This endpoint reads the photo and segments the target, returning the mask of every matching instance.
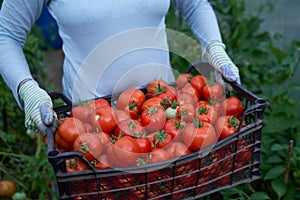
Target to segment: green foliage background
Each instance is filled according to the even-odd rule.
[[[300,148],[299,113],[300,103],[296,100],[295,93],[299,93],[300,86],[295,73],[299,67],[300,57],[300,41],[293,41],[286,49],[275,45],[276,40],[281,40],[280,36],[260,31],[262,20],[259,14],[254,16],[245,13],[245,0],[210,0],[216,12],[219,22],[224,42],[227,47],[227,52],[239,68],[243,84],[246,88],[269,102],[265,114],[262,138],[261,167],[262,179],[249,184],[245,184],[219,192],[203,199],[300,199]],[[13,179],[18,185],[18,191],[26,194],[28,199],[43,199],[56,196],[52,192],[49,180],[54,180],[52,170],[46,156],[46,147],[40,135],[36,141],[35,134],[28,135],[24,126],[24,115],[17,105],[10,91],[1,78],[0,80],[0,179]],[[34,27],[28,38],[24,51],[32,72],[45,89],[50,91],[55,88],[49,81],[44,64],[47,60],[44,53],[46,46],[38,28]],[[167,18],[167,27],[193,37],[189,28],[183,21],[180,15],[171,8]],[[183,73],[189,62],[176,55],[171,55],[171,62],[176,70]],[[284,179],[288,148],[291,140],[294,145],[290,162],[290,169],[287,183]],[[200,53],[195,50],[195,54]]]

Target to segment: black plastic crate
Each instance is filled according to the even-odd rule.
[[[95,170],[91,164],[78,153],[74,152],[61,152],[55,149],[52,129],[48,127],[48,158],[53,167],[55,173],[57,185],[57,191],[61,199],[152,199],[194,199],[208,195],[212,193],[244,183],[248,183],[256,180],[261,177],[259,170],[260,156],[261,135],[263,123],[263,116],[266,105],[266,101],[237,84],[232,83],[230,84],[243,102],[246,109],[243,114],[241,121],[245,120],[248,124],[229,137],[218,142],[212,147],[175,159],[170,160],[163,162],[150,164],[118,170],[117,169]],[[72,105],[70,101],[60,93],[53,92],[49,94],[54,99],[62,99],[65,105],[54,108],[58,115],[68,116],[68,112],[72,109]],[[73,158],[79,159],[86,165],[87,170],[72,172],[67,172],[66,167],[66,160]],[[102,97],[108,100],[112,100],[111,97]],[[189,67],[187,72],[192,71]]]

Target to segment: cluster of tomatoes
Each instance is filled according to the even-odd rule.
[[[59,118],[60,125],[54,134],[56,148],[63,152],[72,151],[78,152],[90,162],[95,169],[123,168],[159,162],[183,156],[210,146],[236,132],[240,124],[240,119],[244,111],[244,106],[240,99],[234,96],[226,97],[224,89],[220,84],[211,82],[201,75],[194,75],[186,73],[179,76],[174,84],[169,84],[163,80],[152,80],[144,90],[136,88],[130,88],[119,95],[114,105],[109,101],[103,98],[94,99],[73,107],[68,117]],[[86,170],[86,166],[76,159],[69,159],[66,163],[68,171]],[[246,124],[243,121],[242,126]]]

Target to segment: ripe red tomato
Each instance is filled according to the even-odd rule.
[[[143,111],[140,116],[142,125],[144,126],[149,133],[159,130],[163,127],[166,120],[166,114],[164,108],[161,106],[153,106],[155,107],[150,107]]]
[[[114,116],[116,123],[117,121],[117,124],[124,120],[130,120],[131,118],[130,114],[124,110],[117,109],[113,108],[114,110],[115,118]]]
[[[168,133],[163,130],[159,130],[161,131],[154,132],[149,135],[148,136],[152,142],[153,143],[153,147],[156,148],[162,148],[168,146],[172,141],[172,136]]]
[[[129,113],[130,117],[133,119],[137,119],[139,118],[139,114],[140,110],[139,109],[138,104],[137,104],[134,102],[130,102],[125,108],[124,110]]]
[[[164,90],[165,91],[163,91],[156,96],[162,99],[162,106],[163,104],[164,108],[167,108],[171,106],[172,102],[176,101],[176,102],[178,101],[177,96],[178,95],[177,92],[176,88],[175,88],[171,86],[166,86]]]
[[[168,151],[171,157],[172,158],[176,158],[186,155],[190,154],[192,152],[189,149],[184,143],[180,142],[172,142],[166,149],[166,151]]]
[[[109,106],[104,106],[102,107],[101,107],[96,110],[95,111],[94,115],[92,115],[91,122],[95,128],[97,128],[101,131],[109,133],[110,132],[116,127],[116,122],[117,124],[115,117],[116,116],[114,112],[116,110]]]
[[[180,89],[184,87],[185,85],[190,83],[193,77],[192,74],[188,73],[184,73],[184,74],[179,75],[176,80],[176,85],[178,89]]]
[[[183,121],[190,121],[194,118],[195,114],[195,109],[193,105],[192,104],[188,104],[184,103],[186,104],[180,104],[177,109],[177,116]]]
[[[163,162],[164,161],[171,159],[170,155],[165,149],[159,148],[156,148],[152,149],[152,150],[149,155],[149,163]]]
[[[216,132],[219,137],[219,140],[221,140],[237,132],[239,124],[240,124],[240,120],[236,118],[236,116],[227,115],[225,116],[220,116],[217,120],[215,124],[215,128]]]
[[[73,172],[82,170],[86,170],[87,168],[87,166],[79,159],[72,158],[70,159],[65,160],[66,168],[67,172]]]
[[[110,143],[112,139],[111,138],[111,134],[104,132],[97,132],[99,133],[94,133],[100,140],[103,146],[104,147],[105,147]]]
[[[92,133],[95,131],[94,126],[93,128],[92,124],[88,123],[84,123],[85,128],[85,132]]]
[[[202,92],[203,97],[206,101],[210,99],[222,99],[224,95],[223,88],[220,84],[216,83],[212,83],[214,84],[208,84],[203,87]]]
[[[139,147],[140,147],[141,153],[147,153],[151,151],[152,145],[150,139],[147,137],[139,137],[135,139],[137,140],[136,141]]]
[[[63,148],[67,150],[72,150],[74,140],[80,135],[84,133],[85,133],[86,130],[83,121],[82,123],[79,119],[70,117],[71,118],[61,118],[59,121],[59,123],[61,123],[55,133],[55,140],[56,144]]]
[[[93,109],[94,110],[98,109],[99,107],[106,106],[111,106],[110,102],[107,100],[103,98],[99,98],[97,99],[91,100],[87,102],[87,106]]]
[[[197,101],[195,98],[193,98],[191,94],[187,93],[179,93],[178,96],[178,105],[185,104],[185,103],[190,104],[194,106],[196,105]]]
[[[82,155],[89,161],[91,161],[95,159],[101,154],[104,147],[100,139],[96,134],[90,133],[84,133],[77,137],[73,145],[73,151],[78,152]]]
[[[201,122],[207,122],[213,124],[214,124],[217,119],[218,115],[218,114],[213,106],[212,106],[208,104],[204,105],[206,106],[200,106],[197,108],[197,116],[198,114],[197,118],[200,119]],[[199,105],[199,103],[197,104]]]
[[[231,96],[224,100],[221,105],[221,113],[225,115],[236,115],[237,118],[241,117],[244,111],[244,106],[240,99],[236,98],[238,97]]]
[[[160,94],[165,91],[165,87],[168,86],[168,83],[165,81],[161,79],[157,79],[159,80],[153,80],[150,82],[148,84],[146,88],[147,94],[149,98],[156,96],[159,94]]]
[[[140,148],[138,144],[134,138],[130,136],[124,136],[120,138],[114,143],[109,145],[108,146],[106,150],[108,159],[110,164],[114,167],[124,167],[135,166],[137,158],[139,157],[141,152]]]
[[[216,143],[217,141],[217,137],[214,128],[210,123],[205,122],[199,123],[201,122],[195,122],[193,123],[189,123],[183,131],[182,133],[182,137],[184,142],[189,148],[192,152],[208,147]]]
[[[122,92],[118,98],[116,105],[117,107],[118,108],[123,110],[128,105],[132,102],[133,102],[138,105],[137,106],[140,110],[140,108],[146,99],[145,95],[142,90],[135,88],[131,88]]]
[[[166,133],[169,133],[172,137],[173,141],[180,141],[181,139],[181,133],[184,128],[185,128],[186,124],[187,123],[183,121],[178,118],[173,118],[166,121],[164,127],[162,129],[166,131]]]
[[[72,108],[70,113],[70,117],[72,117],[76,118],[80,120],[84,123],[88,123],[89,125],[91,118],[92,113],[93,115],[93,109],[91,107],[80,105],[81,106],[76,106]]]
[[[162,104],[162,99],[158,97],[153,97],[148,99],[143,103],[143,104],[141,108],[141,111],[143,111],[147,108],[149,108],[155,106],[161,106]]]
[[[129,120],[124,120],[119,123],[118,124],[115,129],[114,132],[115,136],[119,137],[120,135],[124,136],[124,135],[137,137],[142,136],[146,134],[146,129],[142,124],[140,121],[132,119],[127,119]]]
[[[194,76],[191,80],[191,85],[198,91],[200,98],[202,95],[202,90],[206,84],[206,80],[207,81],[205,76],[201,75],[198,75]]]
[[[190,84],[186,84],[183,88],[179,90],[181,94],[182,93],[185,93],[190,94],[190,95],[195,103],[196,102],[199,100],[200,96],[200,95],[197,89]]]
[[[0,197],[11,197],[15,194],[17,190],[17,186],[15,182],[11,180],[1,180],[0,183]]]

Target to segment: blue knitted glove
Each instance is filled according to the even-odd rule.
[[[25,126],[30,130],[39,132],[46,135],[47,125],[54,125],[57,119],[57,115],[53,110],[52,101],[50,97],[47,92],[40,88],[37,82],[33,80],[29,80],[20,86],[19,91],[19,95],[22,106],[23,104],[25,115]]]
[[[215,69],[215,77],[216,81],[229,90],[232,90],[231,86],[225,83],[224,79],[230,82],[236,82],[239,84],[241,84],[239,73],[239,69],[237,67],[232,61],[227,54],[225,50],[225,46],[223,43],[217,42],[213,42],[207,47],[206,52],[206,58],[211,66]]]

